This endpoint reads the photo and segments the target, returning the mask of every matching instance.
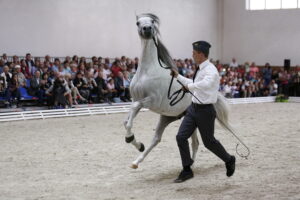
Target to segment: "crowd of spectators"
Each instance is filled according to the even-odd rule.
[[[58,107],[56,106],[71,107],[76,104],[87,103],[110,103],[119,101],[124,102],[131,101],[129,88],[130,82],[138,67],[139,58],[131,59],[124,56],[113,60],[95,56],[90,59],[76,56],[70,57],[68,56],[62,59],[56,58],[51,58],[48,54],[43,58],[35,57],[34,59],[29,52],[22,60],[17,56],[13,56],[10,61],[4,53],[0,59],[0,97],[8,108],[13,104],[20,106],[20,99],[24,90],[35,99],[39,105],[47,105],[50,107]],[[256,97],[265,96],[274,96],[281,93],[287,96],[300,96],[300,67],[294,67],[289,70],[271,67],[267,62],[264,67],[258,67],[254,62],[250,64],[246,62],[240,66],[234,58],[230,64],[222,64],[217,61],[211,60],[217,68],[220,74],[220,91],[228,98]],[[191,78],[193,76],[196,66],[192,59],[179,60],[174,60],[181,75]]]
[[[268,62],[263,66],[258,67],[253,61],[250,65],[248,62],[239,65],[233,57],[231,64],[222,64],[218,61],[210,61],[214,63],[218,70],[220,75],[220,91],[225,97],[230,98],[256,97],[269,96],[275,96],[279,94],[283,94],[286,98],[289,96],[300,96],[300,67],[298,66],[287,69],[283,67],[272,67]],[[179,69],[180,74],[190,78],[192,77],[196,67],[190,58],[183,60],[177,60],[177,65]]]
[[[13,56],[10,62],[4,53],[0,60],[0,96],[8,108],[13,104],[20,106],[20,99],[24,91],[33,97],[32,99],[37,101],[39,105],[47,105],[50,107],[71,107],[74,105],[82,103],[110,103],[118,101],[126,102],[131,101],[129,90],[129,84],[137,68],[138,62],[138,58],[130,59],[123,56],[112,61],[108,58],[96,57],[92,57],[89,62],[83,57],[73,56],[72,58],[68,56],[63,59],[56,58],[52,59],[48,54],[42,59],[38,57],[33,59],[29,52],[24,59],[19,59],[18,56]]]

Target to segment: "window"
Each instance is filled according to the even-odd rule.
[[[300,0],[246,0],[246,9],[249,10],[260,10],[277,9],[291,9],[300,8]]]
[[[288,9],[291,8],[297,8],[298,7],[297,3],[298,4],[297,0],[282,0],[282,8]]]
[[[264,8],[269,9],[280,9],[281,7],[281,0],[266,0],[266,7]]]

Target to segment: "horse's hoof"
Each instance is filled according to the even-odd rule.
[[[134,164],[132,164],[131,167],[133,169],[137,169],[138,167],[138,165]]]
[[[143,152],[145,149],[145,147],[143,143],[141,143],[141,147],[139,149],[140,152]]]

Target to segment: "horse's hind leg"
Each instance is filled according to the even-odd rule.
[[[148,97],[144,99],[143,100],[134,102],[131,107],[130,111],[127,118],[124,122],[124,125],[127,131],[127,133],[125,137],[125,141],[128,143],[130,143],[136,147],[139,151],[143,152],[145,147],[144,147],[143,143],[137,142],[131,130],[133,125],[133,120],[136,116],[142,107],[147,107],[149,102],[152,100]]]
[[[162,135],[164,131],[168,124],[169,124],[174,121],[178,119],[177,117],[170,117],[161,115],[155,131],[155,133],[150,146],[142,153],[139,155],[137,159],[133,162],[131,167],[135,169],[138,168],[139,163],[141,163],[150,152],[161,140]]]
[[[195,129],[195,130],[191,137],[192,139],[192,145],[191,143],[192,147],[192,157],[193,161],[195,161],[197,152],[198,150],[199,142],[197,134],[197,129]]]

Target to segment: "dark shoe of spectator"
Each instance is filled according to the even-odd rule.
[[[226,167],[227,170],[226,175],[229,177],[233,175],[235,171],[235,163],[236,161],[235,156],[231,156],[231,160],[225,163]]]
[[[174,180],[175,183],[181,183],[189,179],[193,178],[194,174],[193,176],[193,172],[190,168],[190,170],[182,170],[179,175],[177,179]]]

